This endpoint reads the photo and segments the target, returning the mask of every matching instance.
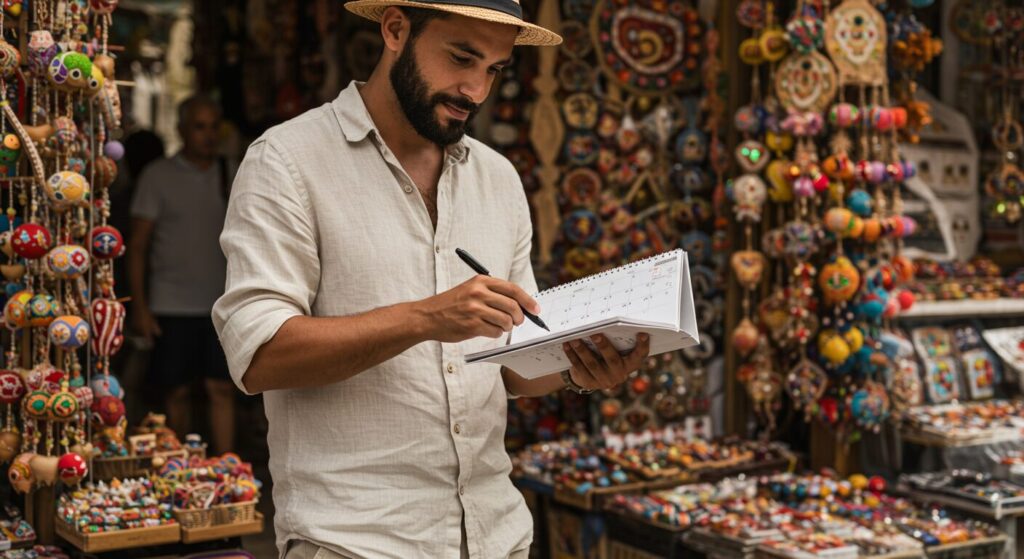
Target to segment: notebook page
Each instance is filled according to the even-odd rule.
[[[510,344],[521,342],[576,328],[611,318],[633,319],[679,326],[680,298],[680,269],[686,254],[678,249],[541,292],[535,298],[541,306],[541,317],[551,330],[550,334],[527,319],[512,331]]]

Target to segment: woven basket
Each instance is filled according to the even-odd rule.
[[[188,529],[205,528],[213,525],[214,517],[214,511],[211,509],[181,509],[175,508],[173,512],[176,519],[183,529]]]
[[[128,457],[100,458],[93,458],[91,468],[95,480],[100,481],[108,481],[115,478],[122,479],[141,477],[145,476],[149,474],[152,458],[147,457],[126,456]]]
[[[254,500],[249,502],[224,505],[216,505],[211,508],[213,512],[213,523],[217,525],[247,523],[255,521],[256,517],[256,506],[259,500]]]

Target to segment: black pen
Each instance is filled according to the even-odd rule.
[[[456,252],[459,257],[476,272],[481,275],[490,276],[489,271],[465,251],[460,248],[456,248]],[[520,303],[520,307],[525,316],[538,326],[548,331],[550,331],[544,322],[537,316],[529,312]]]

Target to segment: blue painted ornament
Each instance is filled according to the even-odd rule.
[[[98,375],[92,379],[90,384],[95,398],[98,399],[107,396],[112,396],[122,400],[125,394],[124,390],[116,376],[112,375]]]
[[[846,202],[846,206],[857,215],[861,217],[870,217],[872,210],[872,199],[869,193],[861,189],[854,189],[847,197]]]

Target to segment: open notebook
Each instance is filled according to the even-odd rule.
[[[699,341],[686,253],[678,249],[635,262],[544,291],[535,296],[541,307],[541,317],[552,331],[546,331],[527,320],[511,332],[507,345],[498,348],[466,355],[467,364],[482,361],[498,363],[512,369],[525,378],[532,379],[568,369],[571,365],[561,347],[563,342],[574,339],[582,339],[593,348],[588,336],[603,332],[623,354],[635,346],[637,333],[650,333],[650,354],[654,355],[696,345]]]

